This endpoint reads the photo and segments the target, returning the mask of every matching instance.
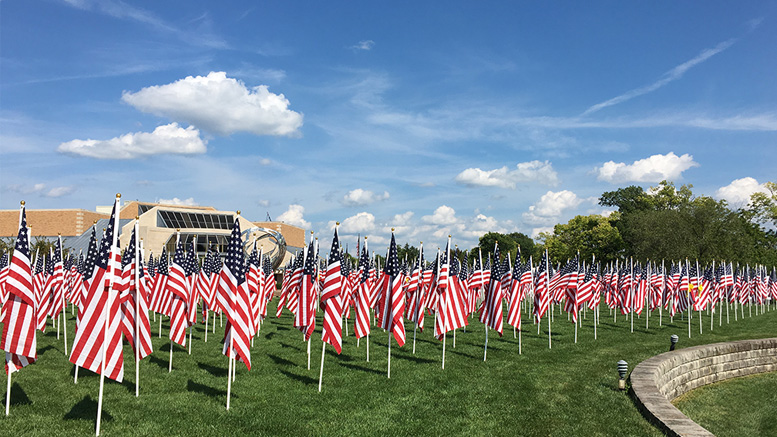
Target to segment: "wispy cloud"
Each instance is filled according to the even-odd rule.
[[[737,40],[735,37],[719,44],[713,48],[704,50],[695,57],[673,68],[664,74],[661,79],[651,84],[637,88],[603,102],[593,105],[583,112],[583,116],[591,114],[607,107],[619,104],[632,99],[649,93],[655,91],[673,81],[680,79],[688,70],[717,54],[722,52],[732,46]]]
[[[185,30],[177,27],[146,10],[137,8],[118,0],[62,0],[67,4],[78,9],[96,12],[119,19],[138,22],[146,25],[157,31],[171,34],[185,42],[196,45],[200,45],[211,48],[228,48],[227,43],[222,39],[214,35],[206,29],[198,28],[194,31]],[[198,21],[208,16],[204,15],[194,19]]]
[[[370,40],[363,40],[361,41],[360,41],[356,44],[350,47],[352,50],[357,51],[369,51],[374,47],[375,43],[374,41]]]

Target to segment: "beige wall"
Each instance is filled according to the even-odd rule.
[[[56,236],[60,234],[64,236],[78,236],[86,232],[93,223],[99,219],[110,218],[106,215],[81,209],[32,210],[26,210],[28,226],[31,230],[31,236]],[[15,237],[18,233],[19,210],[0,210],[0,237]]]

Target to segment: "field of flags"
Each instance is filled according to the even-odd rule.
[[[172,257],[165,253],[146,262],[136,228],[126,249],[118,248],[117,198],[109,225],[98,240],[95,228],[86,255],[63,257],[61,240],[50,254],[31,254],[24,207],[20,211],[19,232],[13,254],[0,259],[0,321],[4,324],[0,346],[6,353],[7,390],[6,416],[10,408],[11,375],[37,360],[36,331],[61,328],[65,352],[75,367],[75,384],[82,369],[100,374],[96,430],[99,435],[104,377],[120,382],[124,379],[123,342],[130,344],[135,362],[135,395],[140,395],[140,360],[152,354],[151,318],[159,317],[160,333],[163,316],[168,320],[170,342],[191,349],[191,327],[202,319],[215,331],[216,319],[226,318],[222,352],[227,358],[227,410],[238,360],[250,371],[252,344],[267,317],[268,301],[278,298],[276,317],[289,310],[306,346],[308,370],[317,313],[323,312],[322,356],[318,382],[321,392],[327,343],[339,354],[350,323],[357,342],[363,342],[368,362],[370,334],[378,328],[389,336],[387,377],[391,378],[391,343],[403,348],[407,340],[406,325],[413,326],[413,354],[418,333],[428,327],[442,346],[441,367],[445,368],[445,351],[449,333],[455,345],[456,330],[474,329],[469,323],[478,319],[486,333],[482,359],[487,360],[489,330],[504,334],[504,316],[520,337],[523,314],[540,332],[547,322],[548,347],[552,347],[552,323],[574,323],[576,342],[579,329],[589,329],[594,337],[601,316],[630,318],[632,333],[635,315],[649,327],[651,315],[659,326],[665,317],[687,320],[689,337],[696,318],[701,334],[708,318],[710,330],[717,324],[767,310],[777,302],[777,271],[761,266],[742,266],[722,261],[703,266],[692,260],[637,262],[628,259],[605,265],[576,257],[560,265],[552,265],[546,252],[541,259],[500,257],[499,250],[467,261],[452,251],[450,237],[446,248],[425,259],[423,247],[417,260],[399,260],[393,234],[382,267],[365,242],[358,249],[358,263],[352,265],[335,232],[328,256],[321,256],[316,238],[284,268],[281,287],[278,292],[269,258],[254,249],[246,258],[236,219],[225,255],[209,250],[200,261],[192,243],[186,248],[179,241]],[[77,310],[75,337],[68,345],[65,311]],[[173,351],[170,347],[169,371],[173,371]],[[584,324],[582,315],[590,313],[592,322]],[[49,319],[62,321],[47,327]]]

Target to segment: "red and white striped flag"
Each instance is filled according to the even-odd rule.
[[[7,297],[3,310],[4,317],[2,321],[4,325],[0,342],[0,349],[5,351],[6,373],[12,373],[34,362],[37,358],[36,338],[35,299],[33,288],[33,282],[25,207],[22,205],[20,213],[20,224],[13,255],[9,265],[5,282]]]
[[[135,354],[140,360],[153,352],[148,314],[146,284],[143,270],[136,257],[136,248],[139,243],[135,229],[132,235],[126,254],[130,258],[123,270],[120,296],[122,313],[122,329],[125,337],[134,351],[136,343],[140,345],[139,353]],[[136,283],[136,273],[140,281]],[[139,343],[136,339],[136,332],[139,337]],[[136,312],[138,316],[136,321]]]
[[[503,326],[502,295],[501,284],[501,277],[503,272],[500,271],[499,252],[498,246],[495,246],[495,256],[487,285],[485,298],[481,306],[480,321],[495,330],[502,336]]]
[[[239,221],[236,217],[233,227],[226,254],[226,258],[219,275],[219,282],[217,296],[218,305],[227,316],[228,321],[225,333],[223,354],[243,362],[250,371],[251,367],[250,344],[250,329],[250,304],[245,274],[245,263]]]
[[[315,327],[315,306],[318,287],[318,282],[316,279],[316,260],[317,256],[314,244],[316,244],[312,238],[305,253],[304,262],[300,279],[298,303],[294,326],[302,332],[303,332],[305,341],[309,340]]]
[[[167,288],[170,295],[170,329],[169,336],[172,341],[182,346],[186,346],[186,330],[189,326],[188,317],[188,303],[190,290],[189,283],[184,265],[186,261],[182,243],[178,241],[172,264],[170,268],[167,284]]]
[[[117,196],[108,225],[101,243],[88,293],[84,305],[84,310],[77,328],[70,359],[72,363],[120,382],[123,380],[123,362],[121,332],[120,300],[115,286],[116,277],[120,272],[120,251],[117,245],[119,196]]]
[[[385,267],[382,273],[379,285],[379,321],[382,328],[392,333],[397,344],[401,347],[405,345],[405,331],[403,319],[404,309],[404,299],[402,287],[403,277],[399,263],[397,249],[394,235],[392,231],[392,236]]]
[[[370,292],[371,286],[369,276],[370,263],[366,240],[359,261],[359,279],[356,286],[355,297],[355,306],[356,314],[354,328],[355,335],[357,339],[364,337],[370,333]]]
[[[336,227],[335,229],[323,289],[321,297],[321,305],[324,311],[324,318],[322,334],[322,340],[334,347],[339,355],[342,349],[342,296],[344,279],[341,273],[341,268],[342,260],[339,240]]]

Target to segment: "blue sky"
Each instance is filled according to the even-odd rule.
[[[777,2],[389,2],[219,2],[189,1],[135,2],[77,0],[21,1],[0,2],[0,209],[16,208],[23,198],[30,208],[92,208],[109,203],[117,191],[127,199],[180,202],[241,211],[248,219],[263,220],[266,215],[302,226],[329,240],[333,221],[340,221],[345,244],[360,234],[385,245],[394,226],[400,243],[442,245],[448,233],[459,246],[470,247],[486,231],[537,233],[578,214],[607,214],[595,201],[602,192],[633,184],[649,187],[664,179],[693,184],[695,192],[726,199],[739,206],[766,181],[777,179]]]

